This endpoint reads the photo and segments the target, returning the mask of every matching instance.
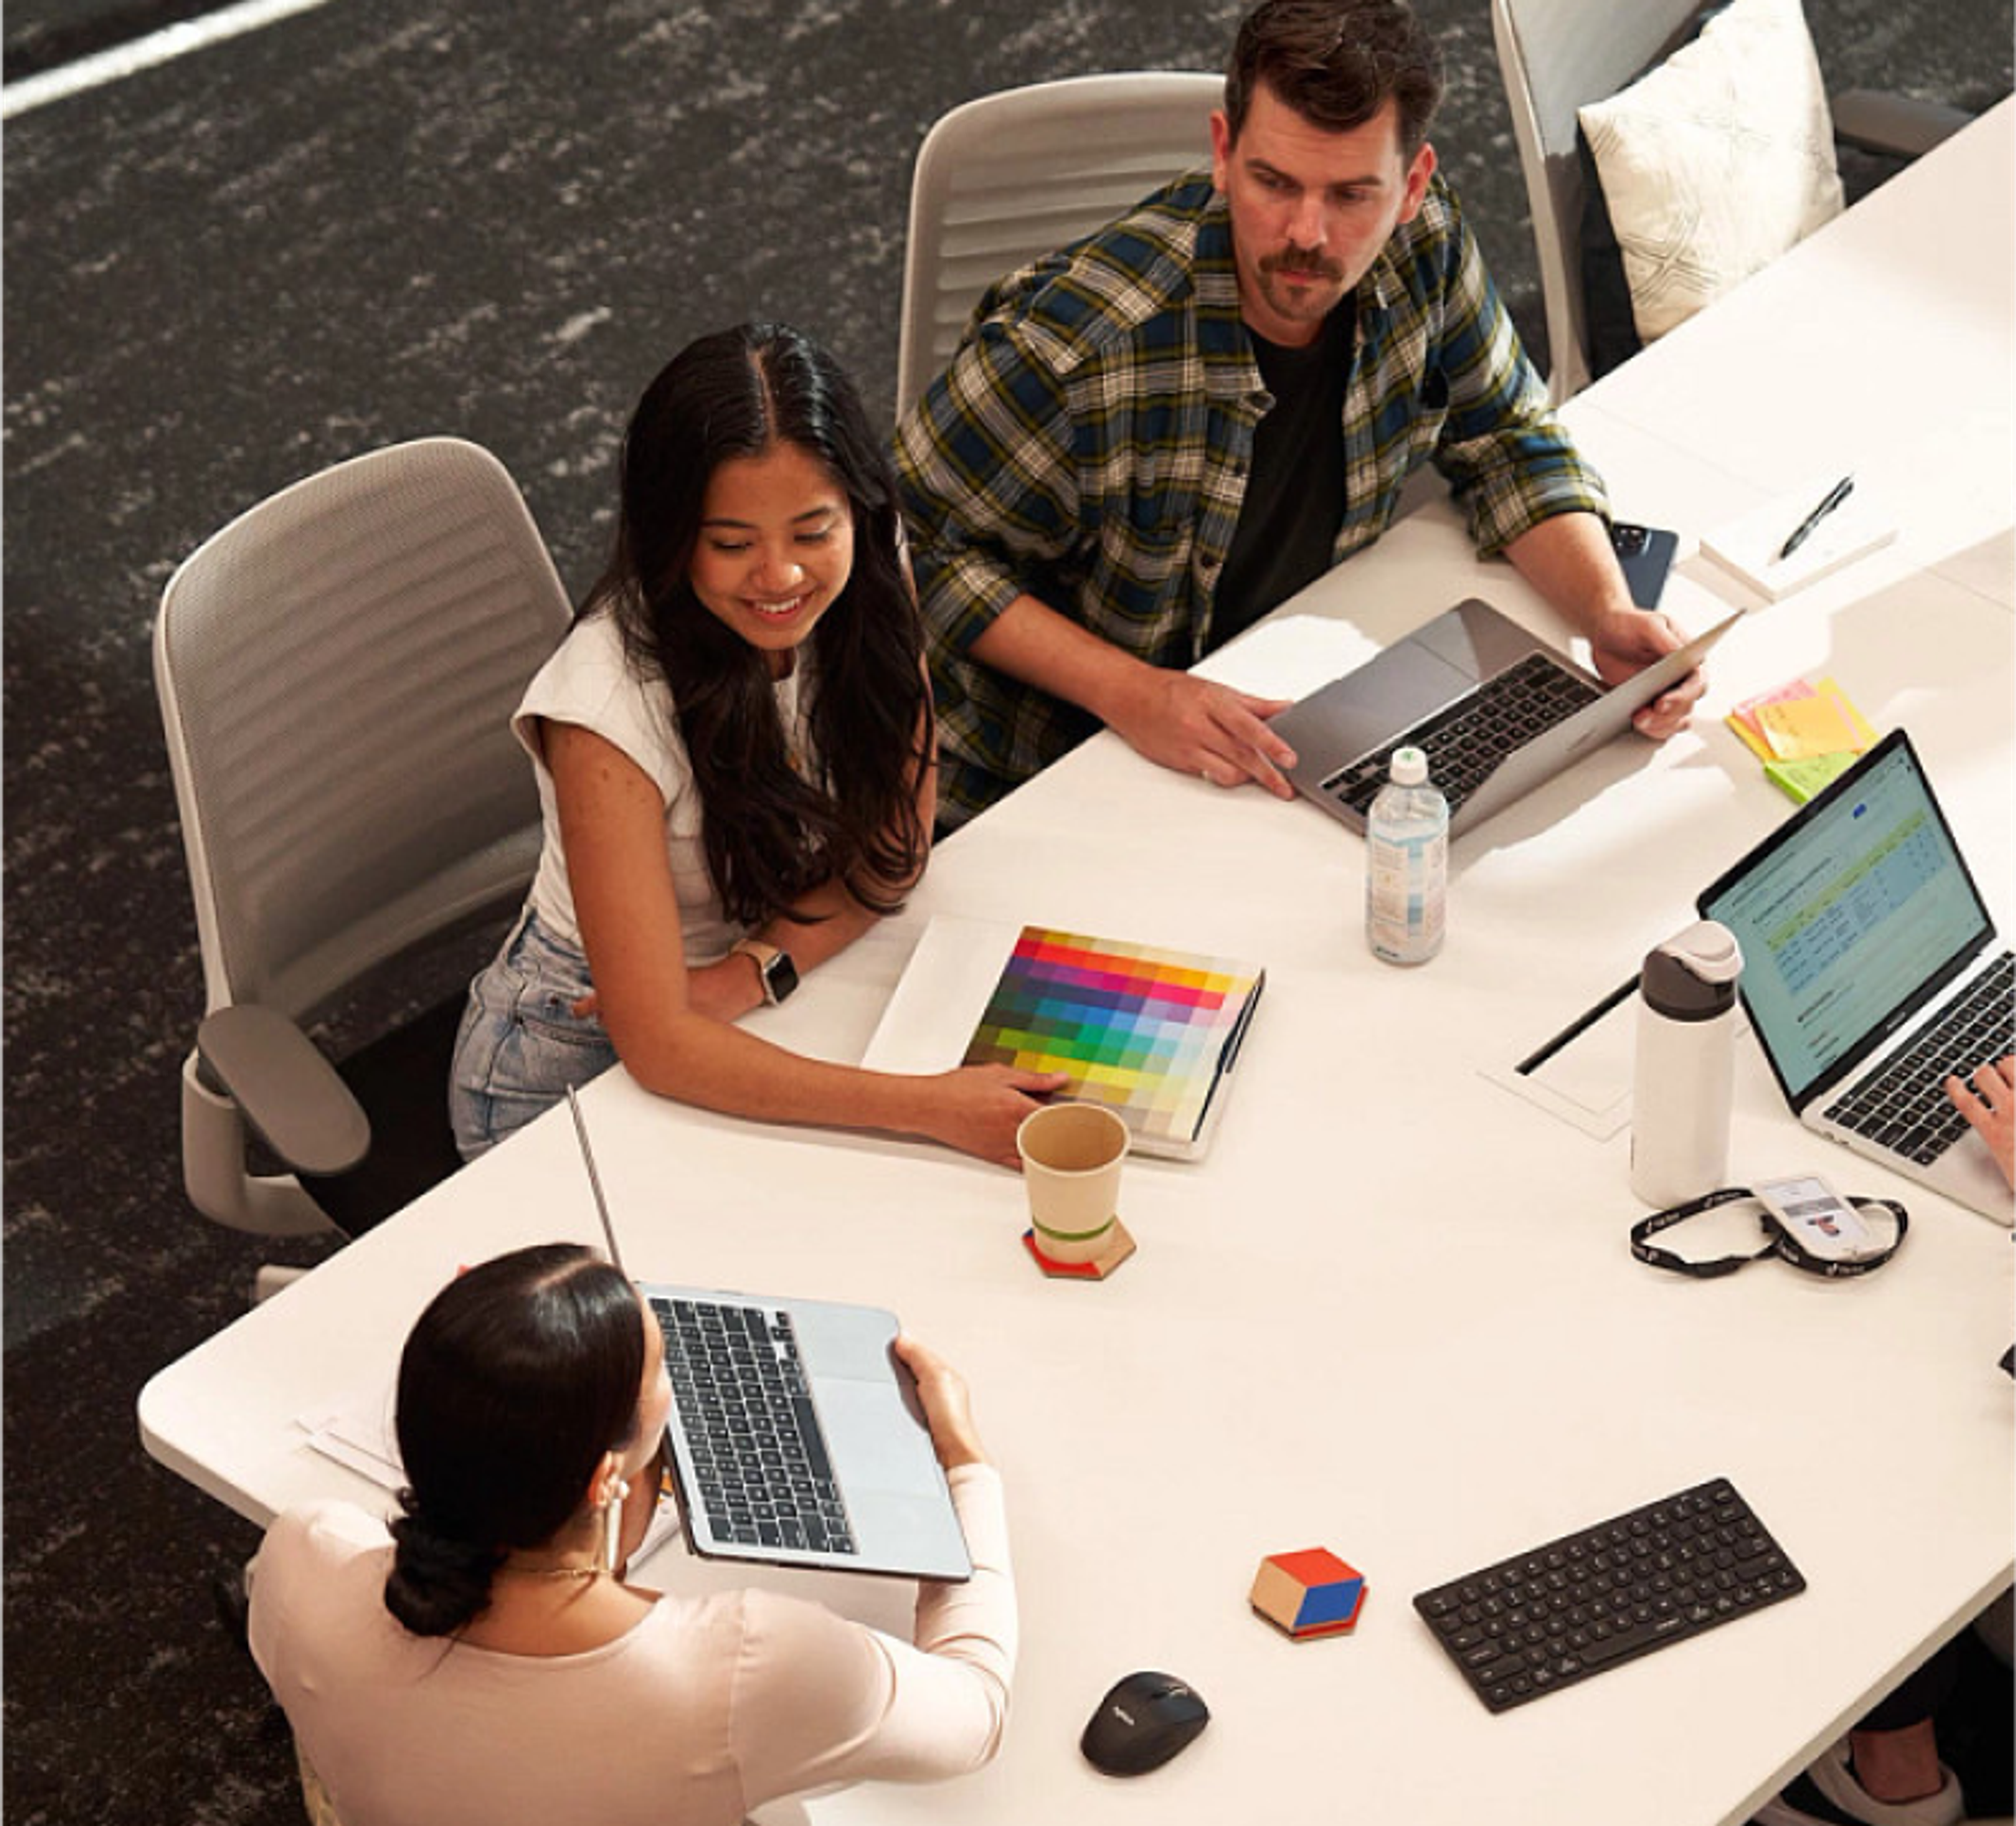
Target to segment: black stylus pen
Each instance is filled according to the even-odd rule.
[[[1839,507],[1852,491],[1855,481],[1852,474],[1845,476],[1832,488],[1821,502],[1790,535],[1777,553],[1777,561],[1782,561],[1791,556],[1805,541],[1822,520]]]

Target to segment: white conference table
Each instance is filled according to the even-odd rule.
[[[1693,892],[1790,809],[1719,719],[1732,701],[1797,676],[1832,672],[1878,727],[1909,726],[2001,924],[2012,913],[2009,397],[2011,109],[2005,106],[1572,407],[1625,514],[1695,534],[1837,460],[1895,482],[1905,541],[1740,626],[1713,661],[1712,697],[1694,729],[1661,747],[1622,740],[1456,845],[1447,949],[1422,971],[1378,965],[1362,941],[1362,845],[1312,809],[1175,777],[1100,736],[945,845],[913,903],[751,1028],[808,1052],[857,1059],[931,915],[1016,919],[1258,960],[1270,975],[1213,1154],[1201,1165],[1130,1162],[1122,1208],[1140,1252],[1103,1286],[1046,1282],[1023,1257],[1017,1179],[928,1146],[746,1124],[664,1104],[614,1071],[583,1099],[633,1273],[887,1305],[961,1363],[1009,1486],[1025,1636],[1010,1736],[994,1765],[951,1788],[862,1787],[766,1814],[827,1822],[1277,1820],[1688,1826],[1738,1821],[2010,1581],[2011,1557],[2011,1245],[2003,1229],[1801,1130],[1749,1041],[1740,1045],[1731,1176],[1820,1170],[1848,1191],[1903,1198],[1914,1223],[1897,1261],[1870,1280],[1829,1284],[1769,1262],[1714,1283],[1654,1273],[1629,1256],[1628,1133],[1598,1140],[1490,1079],[1632,973],[1647,947],[1689,920]],[[459,1265],[527,1241],[599,1235],[569,1122],[556,1111],[155,1378],[140,1399],[142,1434],[156,1457],[253,1520],[322,1495],[386,1506],[383,1491],[306,1447],[297,1418],[384,1386],[412,1317]],[[1414,1591],[1713,1475],[1733,1478],[1810,1581],[1801,1597],[1501,1716],[1487,1715],[1410,1608]],[[1317,656],[1370,649],[1473,590],[1548,625],[1506,565],[1479,566],[1445,507],[1424,510],[1213,660],[1211,671],[1261,690],[1310,686]],[[1146,1666],[1193,1681],[1215,1715],[1193,1749],[1137,1783],[1100,1777],[1078,1755],[1078,1732],[1111,1680]],[[1370,1595],[1352,1637],[1293,1644],[1247,1608],[1261,1556],[1319,1543],[1366,1573]],[[1934,439],[1941,416],[1867,359],[1885,333],[1900,348],[1966,350],[1953,416],[2003,416],[2001,438]],[[761,1577],[891,1629],[906,1627],[908,1586],[782,1572]],[[1686,558],[1666,602],[1697,628],[1737,589]],[[736,1581],[671,1547],[648,1571],[689,1588]],[[1931,206],[1964,191],[1968,240]]]

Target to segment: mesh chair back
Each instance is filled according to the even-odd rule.
[[[1698,0],[1492,0],[1494,35],[1531,207],[1548,333],[1551,391],[1557,402],[1579,391],[1590,378],[1580,250],[1585,186],[1577,149],[1577,109],[1613,95],[1679,42],[1701,8]]]
[[[1164,182],[1210,160],[1209,113],[1222,99],[1222,77],[1206,73],[1148,72],[1080,77],[980,96],[951,111],[931,126],[919,152],[913,186],[901,321],[897,391],[898,414],[905,413],[955,352],[973,308],[986,287],[1038,258],[1103,226]]]
[[[289,488],[236,520],[200,547],[170,579],[156,625],[155,672],[196,900],[209,1008],[254,1001],[302,1020],[376,965],[523,891],[538,854],[538,803],[531,771],[507,725],[525,685],[569,625],[570,607],[550,557],[517,489],[495,457],[456,439],[429,439],[395,446],[342,463]]]

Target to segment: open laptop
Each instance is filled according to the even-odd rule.
[[[898,1328],[895,1315],[880,1309],[637,1283],[662,1330],[672,1399],[668,1429],[684,1534],[699,1557],[959,1582],[971,1577],[972,1564],[910,1376],[891,1352]],[[567,1095],[612,1262],[626,1275],[578,1101]]]
[[[1741,997],[1784,1094],[1802,1123],[2007,1225],[2016,1221],[2016,1205],[1985,1144],[1949,1104],[1943,1081],[2016,1050],[2016,960],[1996,940],[1993,924],[1906,733],[1895,730],[1698,896],[1697,910],[1733,931],[1743,951]]]
[[[1431,779],[1449,801],[1452,834],[1482,821],[1625,730],[1635,714],[1688,675],[1737,619],[1740,611],[1613,689],[1478,598],[1464,600],[1352,672],[1325,685],[1272,719],[1270,726],[1298,754],[1287,776],[1300,793],[1360,833],[1372,800],[1388,778],[1391,752],[1404,745],[1424,749]]]

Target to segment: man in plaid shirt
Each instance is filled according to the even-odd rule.
[[[1484,555],[1503,553],[1589,640],[1598,674],[1615,682],[1682,643],[1671,623],[1633,605],[1605,529],[1604,491],[1551,413],[1425,136],[1442,88],[1438,50],[1403,0],[1265,0],[1241,24],[1213,132],[1213,165],[1160,190],[1110,227],[1001,281],[981,301],[960,351],[900,426],[896,451],[913,565],[929,632],[941,739],[941,823],[954,828],[1104,724],[1153,760],[1229,787],[1252,780],[1286,798],[1291,752],[1265,721],[1283,705],[1190,676],[1186,668],[1386,528],[1411,470],[1431,460],[1450,481]],[[1641,731],[1660,738],[1683,726],[1704,684],[1697,673],[1638,715]]]

